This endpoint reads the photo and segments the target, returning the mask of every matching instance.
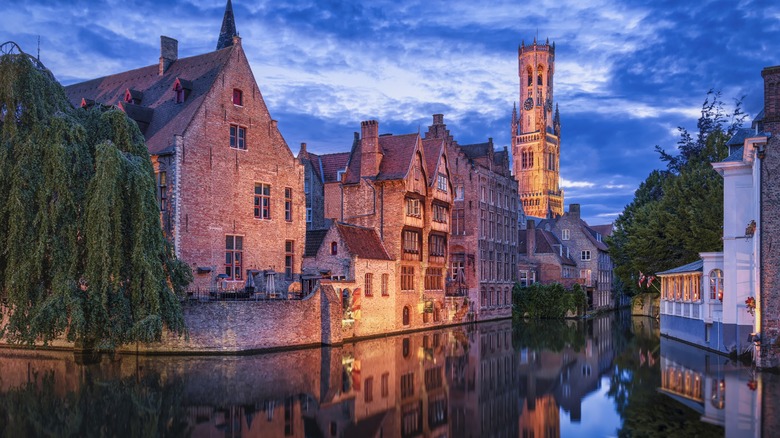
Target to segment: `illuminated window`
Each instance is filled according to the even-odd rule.
[[[271,219],[270,210],[271,201],[270,196],[270,184],[257,183],[255,184],[254,201],[254,217],[258,219],[263,219],[267,220]]]
[[[230,124],[230,147],[235,149],[246,150],[246,128],[238,125]]]
[[[721,301],[723,300],[723,272],[719,269],[715,269],[710,272],[710,299],[713,300],[717,299]]]
[[[243,236],[231,235],[226,235],[225,264],[225,273],[228,280],[240,280],[242,277]]]

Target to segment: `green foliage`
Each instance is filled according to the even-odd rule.
[[[71,108],[61,87],[48,72],[36,70],[25,55],[7,55],[0,58],[0,104],[5,110],[0,118],[0,293],[8,323],[2,329],[8,341],[29,344],[39,341],[46,343],[62,335],[87,347],[109,349],[134,341],[150,342],[160,339],[164,325],[176,333],[185,330],[178,295],[192,278],[189,268],[174,258],[162,234],[156,202],[153,169],[141,134],[136,125],[119,110],[98,106],[88,110]]]
[[[583,349],[586,343],[586,325],[592,324],[592,321],[558,320],[547,320],[536,320],[525,322],[521,321],[513,323],[513,348],[518,349],[526,348],[538,351],[546,350],[558,352],[570,347],[576,351]]]
[[[570,291],[557,283],[546,285],[536,283],[528,287],[521,287],[516,283],[513,289],[514,317],[519,318],[529,317],[536,319],[564,319],[569,311],[577,313],[583,311],[586,303],[586,295],[579,285],[575,285]]]
[[[640,186],[631,202],[616,221],[614,233],[607,240],[615,266],[614,271],[624,288],[623,292],[632,295],[649,290],[638,288],[638,273],[652,274],[697,260],[699,252],[722,250],[723,196],[723,180],[709,164],[726,159],[728,151],[726,143],[742,124],[745,117],[741,110],[741,103],[737,101],[735,110],[729,116],[723,109],[720,94],[710,91],[702,107],[702,115],[697,125],[699,131],[695,138],[685,128],[679,128],[678,155],[672,155],[656,145],[662,160],[667,163],[667,170],[654,170]]]

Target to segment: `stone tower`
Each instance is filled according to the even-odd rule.
[[[556,217],[563,214],[564,193],[559,187],[560,135],[560,123],[557,104],[553,113],[553,83],[555,52],[555,45],[548,42],[541,44],[534,40],[532,45],[526,46],[522,43],[518,50],[520,107],[515,106],[512,117],[512,134],[513,172],[519,184],[519,196],[526,215],[538,217]]]

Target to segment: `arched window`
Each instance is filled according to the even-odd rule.
[[[719,269],[715,269],[710,272],[710,299],[712,300],[719,299],[722,303],[723,297],[723,272]]]
[[[538,69],[537,81],[537,85],[539,86],[543,86],[543,69],[540,65]]]
[[[531,67],[529,66],[527,70],[527,86],[530,87],[533,85],[533,75]]]
[[[331,255],[337,255],[338,253],[338,246],[337,242],[333,241],[332,243],[331,241]]]
[[[405,326],[410,324],[410,311],[409,306],[405,306],[403,309],[402,313],[403,325],[405,325]]]
[[[402,353],[404,358],[408,358],[410,353],[410,342],[409,338],[404,338],[402,341]]]

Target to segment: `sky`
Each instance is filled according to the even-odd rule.
[[[680,125],[694,132],[708,90],[719,90],[729,112],[738,98],[751,118],[761,110],[763,88],[761,68],[780,64],[780,2],[765,0],[671,0],[665,1],[551,0],[526,1],[420,0],[327,1],[235,0],[233,6],[237,30],[258,84],[274,120],[295,155],[304,141],[309,151],[319,154],[348,151],[362,120],[378,119],[380,133],[402,134],[428,130],[433,114],[441,113],[453,137],[461,144],[484,142],[492,137],[497,148],[510,147],[511,110],[519,98],[517,51],[520,42],[532,43],[535,37],[555,43],[554,102],[559,106],[561,121],[560,185],[564,189],[566,209],[572,202],[581,204],[583,218],[591,225],[613,222],[632,199],[634,191],[653,169],[664,168],[654,146],[674,151]],[[0,41],[16,41],[26,53],[37,54],[40,36],[40,59],[64,85],[158,63],[160,34],[179,40],[179,58],[215,51],[226,0],[15,0],[0,13]]]

